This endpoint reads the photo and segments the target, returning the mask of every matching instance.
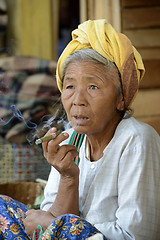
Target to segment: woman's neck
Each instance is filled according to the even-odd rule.
[[[112,122],[112,126],[108,126],[104,131],[100,133],[96,133],[87,135],[88,142],[89,144],[90,156],[90,160],[92,161],[96,161],[103,157],[103,152],[106,147],[110,142],[113,137],[118,124],[120,121],[120,120],[113,123]]]

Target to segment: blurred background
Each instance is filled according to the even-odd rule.
[[[50,168],[43,156],[41,146],[35,146],[34,142],[35,138],[42,136],[52,125],[62,130],[64,129],[63,114],[61,110],[59,101],[60,95],[56,85],[55,73],[57,61],[61,53],[71,38],[71,31],[76,28],[80,23],[90,19],[100,19],[105,18],[118,30],[128,36],[143,58],[146,71],[145,75],[141,83],[139,92],[131,107],[133,110],[133,115],[139,120],[149,123],[160,133],[160,0],[54,0],[0,0],[0,185],[6,189],[6,183],[16,181],[34,182],[36,178],[47,179]],[[12,186],[8,191],[14,198],[15,188],[12,195],[11,193]],[[37,192],[33,190],[30,195]],[[27,189],[32,189],[30,185]],[[4,192],[0,188],[0,193]]]

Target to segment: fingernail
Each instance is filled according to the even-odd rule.
[[[68,133],[64,132],[63,135],[66,137],[68,137]]]

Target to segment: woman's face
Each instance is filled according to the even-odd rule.
[[[63,105],[67,114],[68,119],[71,125],[77,132],[81,133],[90,134],[101,133],[105,131],[111,127],[119,118],[119,112],[116,110],[121,108],[121,98],[117,96],[117,86],[119,86],[119,78],[118,73],[116,67],[112,67],[107,70],[103,64],[82,60],[84,61],[73,61],[67,66],[63,82],[62,96],[61,96]]]

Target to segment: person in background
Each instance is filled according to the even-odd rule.
[[[52,140],[43,143],[44,156],[51,165],[51,170],[45,190],[45,197],[40,210],[32,210],[22,209],[27,214],[20,228],[25,236],[34,239],[38,231],[39,239],[85,239],[100,232],[104,239],[117,240],[140,240],[147,239],[158,240],[160,224],[160,182],[160,137],[152,127],[137,120],[127,112],[137,93],[140,82],[144,74],[144,66],[140,55],[126,36],[116,30],[104,19],[98,20],[89,20],[81,24],[72,33],[72,39],[66,47],[60,57],[57,64],[57,82],[61,95],[61,99],[71,127]],[[53,128],[48,131],[46,135],[53,134],[57,130]],[[6,197],[1,196],[1,203],[6,201]],[[15,201],[9,200],[16,205]],[[0,215],[4,216],[2,211]]]

